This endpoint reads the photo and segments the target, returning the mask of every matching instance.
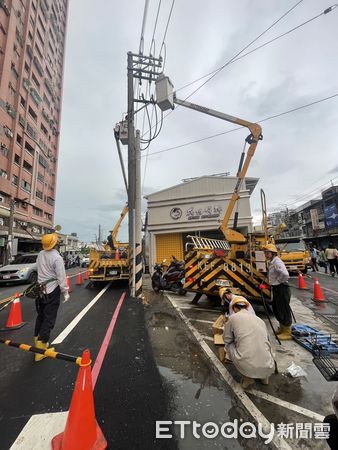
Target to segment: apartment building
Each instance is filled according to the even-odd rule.
[[[54,227],[55,195],[59,149],[59,138],[63,77],[68,0],[0,0],[0,239],[1,243],[7,240],[11,203],[15,208],[13,234],[25,248],[30,241],[38,240],[40,235]]]

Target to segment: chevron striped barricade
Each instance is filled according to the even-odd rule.
[[[195,236],[186,236],[191,241],[186,244],[187,252],[185,258],[185,272],[184,289],[199,295],[205,294],[209,297],[218,297],[220,287],[228,287],[234,294],[243,295],[250,301],[262,304],[260,285],[266,281],[266,274],[258,270],[256,266],[255,255],[254,251],[248,252],[248,248],[246,244],[239,244],[231,245],[225,240],[221,240],[206,238]],[[271,298],[271,292],[268,285],[262,292],[268,302]]]

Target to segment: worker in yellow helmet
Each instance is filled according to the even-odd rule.
[[[274,361],[266,327],[264,321],[255,315],[249,313],[248,308],[251,303],[239,296],[238,296],[232,300],[233,306],[234,314],[230,316],[224,326],[224,331],[223,336],[227,358],[232,361],[234,365],[242,376],[241,384],[243,388],[249,388],[255,383],[255,379],[260,379],[263,384],[268,384],[268,379],[274,370]]]
[[[60,297],[62,292],[65,301],[69,300],[69,295],[66,280],[66,276],[63,258],[56,249],[58,242],[58,235],[54,233],[43,235],[42,240],[43,249],[39,254],[37,260],[38,283],[43,286],[43,291],[36,300],[37,315],[34,334],[35,346],[41,349],[47,350],[51,331],[54,327],[56,321],[58,309],[60,304]],[[40,361],[46,357],[36,353],[35,362]]]
[[[264,249],[266,258],[269,263],[268,270],[268,275],[269,283],[272,288],[272,308],[275,316],[279,323],[279,328],[277,331],[278,338],[281,340],[292,340],[291,330],[292,320],[290,305],[291,293],[288,282],[289,274],[283,262],[278,256],[278,250],[274,244],[268,244]]]
[[[219,290],[219,294],[221,298],[221,304],[223,305],[227,303],[229,306],[229,315],[235,314],[234,313],[233,307],[234,303],[234,299],[241,299],[247,302],[246,298],[245,297],[234,294],[233,294],[229,288],[222,288]],[[249,313],[255,315],[255,312],[251,304],[248,301],[248,307],[247,309]]]

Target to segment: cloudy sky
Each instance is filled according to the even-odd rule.
[[[292,208],[317,195],[332,182],[338,182],[337,124],[338,118],[338,8],[271,44],[229,65],[191,97],[190,101],[252,121],[257,121],[335,94],[334,98],[305,109],[262,123],[264,139],[259,145],[247,175],[261,178],[252,200],[253,214],[259,216],[259,187],[265,190],[269,208],[273,210],[286,204]],[[63,233],[77,232],[80,238],[88,242],[94,239],[100,222],[107,235],[117,219],[126,200],[126,196],[113,134],[113,125],[121,120],[126,110],[127,87],[126,60],[128,51],[138,52],[144,4],[144,0],[95,0],[71,0],[69,9],[56,211],[56,222],[62,225]],[[166,48],[165,71],[177,89],[223,65],[294,5],[298,0],[244,0],[230,1],[176,0],[165,40]],[[178,108],[164,120],[161,133],[142,156],[143,195],[177,184],[184,178],[229,171],[235,175],[244,140],[248,133],[245,129],[162,153],[151,154],[229,130],[233,125],[191,110]],[[296,8],[247,50],[252,49],[319,14],[332,4],[329,0],[303,0]],[[155,37],[155,54],[160,50],[172,0],[162,0]],[[159,0],[150,0],[144,40],[144,54],[149,52]],[[179,97],[184,99],[206,79],[177,92]],[[137,126],[145,133],[148,127],[140,113]],[[121,239],[126,239],[126,223],[120,234]]]

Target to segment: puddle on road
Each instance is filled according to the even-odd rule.
[[[175,420],[196,421],[202,425],[211,421],[219,426],[226,422],[232,422],[237,418],[240,426],[241,420],[250,420],[242,409],[236,404],[233,396],[224,383],[216,374],[201,351],[201,349],[190,336],[183,323],[177,316],[168,312],[161,311],[150,314],[148,321],[148,331],[152,344],[155,358],[160,372],[166,383],[171,401],[170,409],[171,417],[167,420]],[[198,439],[193,436],[191,427],[187,428],[184,440],[179,438],[180,429],[176,425],[171,429],[176,435],[179,450],[184,450],[213,448],[220,449],[257,449],[258,440],[254,439],[243,441],[225,438],[220,434],[218,438],[210,439],[204,438]]]

